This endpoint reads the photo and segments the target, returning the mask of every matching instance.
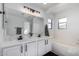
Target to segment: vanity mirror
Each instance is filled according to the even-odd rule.
[[[25,14],[19,11],[9,8],[8,9],[5,3],[5,16],[4,21],[6,21],[8,22],[4,24],[6,34],[6,38],[7,36],[12,37],[18,37],[16,36],[20,35],[24,36],[22,35],[29,36],[27,35],[34,36],[38,36],[36,37],[41,36],[42,36],[44,32],[44,19],[41,17],[39,17],[31,15],[25,13]],[[39,34],[40,34],[40,35],[39,36]],[[21,37],[20,36],[20,38],[21,38]]]

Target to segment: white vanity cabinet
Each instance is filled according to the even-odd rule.
[[[24,44],[14,46],[8,47],[6,47],[2,49],[3,51],[2,55],[3,53],[3,56],[36,56],[37,54],[37,46],[36,41],[34,42],[32,42]]]
[[[37,43],[35,42],[30,42],[32,43],[28,43],[27,46],[27,55],[30,56],[37,56]]]
[[[45,43],[46,45],[45,40],[41,40],[37,42],[37,45],[38,49],[37,47],[38,52],[38,56],[44,55],[46,53],[45,48]]]
[[[51,45],[51,40],[49,39],[45,39],[47,40],[43,40],[36,42],[38,43],[37,47],[38,45],[38,56],[44,55],[45,54],[52,50]]]
[[[15,46],[13,46],[5,48],[3,48],[3,56],[21,56],[23,53],[23,46],[19,45]]]
[[[46,53],[52,50],[51,46],[52,48],[51,43],[52,45],[51,40],[52,39],[47,39],[46,42],[46,46],[45,44],[46,48],[45,46],[46,52]]]
[[[50,51],[51,51],[51,43],[50,39],[44,39],[46,38],[42,39],[40,41],[40,39],[36,41],[32,41],[27,43],[24,43],[13,46],[2,48],[2,55],[5,56],[41,56],[45,54]]]

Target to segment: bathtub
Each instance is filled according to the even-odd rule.
[[[60,41],[54,40],[52,43],[52,52],[53,52],[58,55],[61,56],[79,56],[79,45],[73,44],[64,44],[64,43]]]

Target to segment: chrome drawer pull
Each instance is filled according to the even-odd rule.
[[[25,50],[27,53],[27,45],[25,45]]]
[[[23,53],[23,46],[21,46],[21,53]]]

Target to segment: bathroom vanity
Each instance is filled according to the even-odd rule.
[[[0,43],[0,55],[3,56],[41,56],[52,50],[51,45],[51,37],[42,37],[40,38],[36,37],[32,37],[30,38],[26,38],[20,41],[15,41],[17,40],[13,41],[9,41]]]

